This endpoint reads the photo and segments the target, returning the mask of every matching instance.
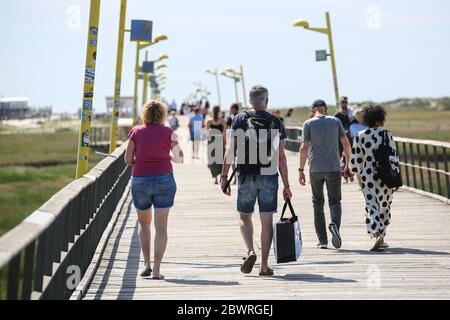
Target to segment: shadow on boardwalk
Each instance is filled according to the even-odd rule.
[[[398,254],[405,254],[422,255],[445,256],[446,256],[450,255],[450,253],[448,252],[425,250],[410,248],[404,248],[398,247],[400,248],[387,248],[382,251],[378,252],[371,252],[368,250],[356,250],[344,249],[340,249],[337,251],[338,253],[353,254],[366,254],[370,255],[383,254],[391,254],[389,255]]]

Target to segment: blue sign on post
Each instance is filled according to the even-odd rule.
[[[154,73],[154,62],[152,61],[145,61],[143,62],[142,71],[144,73]]]
[[[317,62],[322,61],[326,61],[328,55],[326,50],[317,50],[316,53],[316,60]]]
[[[130,41],[135,41],[148,42],[152,41],[152,35],[153,23],[152,21],[142,20],[132,20],[131,25],[131,37]]]

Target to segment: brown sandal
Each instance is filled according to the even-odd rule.
[[[256,254],[252,254],[242,259],[245,260],[241,265],[240,271],[243,273],[247,274],[251,273],[252,270],[257,258]]]
[[[259,276],[271,276],[275,273],[274,272],[270,267],[268,267],[266,272],[264,272],[260,271]]]
[[[377,238],[374,245],[370,250],[372,252],[378,252],[383,251],[382,247],[381,246],[383,242],[383,238],[382,240],[381,236],[377,236]]]

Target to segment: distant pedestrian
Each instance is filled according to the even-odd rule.
[[[173,131],[176,131],[179,127],[179,122],[177,117],[176,116],[176,112],[171,110],[169,120],[169,125]]]
[[[367,127],[364,123],[362,108],[358,108],[353,111],[354,118],[349,127],[349,133],[351,140],[352,144],[354,142],[359,133],[360,132],[367,129]]]
[[[229,112],[225,119],[226,120],[227,128],[227,141],[230,141],[230,137],[232,130],[231,130],[234,119],[239,113],[239,108],[240,108],[239,104],[235,103],[233,103],[230,107]],[[233,172],[236,168],[236,166],[234,162],[233,161],[232,167]],[[236,184],[237,179],[235,175],[233,182],[233,184]]]
[[[287,112],[285,116],[285,125],[291,125],[292,123],[292,118],[294,111],[293,107],[292,109],[291,107]]]
[[[309,159],[309,172],[313,197],[312,198],[314,210],[314,220],[316,232],[319,242],[316,246],[322,249],[326,249],[328,245],[328,240],[326,228],[324,209],[324,201],[323,187],[325,182],[326,185],[331,218],[329,229],[332,235],[332,243],[335,248],[340,248],[342,243],[340,232],[341,217],[342,213],[341,202],[341,188],[340,165],[339,149],[338,140],[342,143],[347,161],[351,152],[351,147],[346,135],[343,127],[340,121],[334,117],[326,116],[327,108],[325,101],[321,100],[315,100],[312,106],[312,110],[314,117],[306,121],[303,126],[303,141],[301,145],[300,153],[299,181],[302,186],[306,186],[306,178],[304,173],[306,160]],[[346,163],[346,171],[348,171],[348,163]]]
[[[226,131],[227,127],[226,123],[224,119],[220,117],[220,106],[214,106],[213,109],[213,117],[206,122],[206,128],[208,131],[208,168],[210,169],[212,177],[214,178],[214,183],[218,185],[218,177],[222,171],[222,165],[226,140]],[[221,157],[218,157],[217,152],[220,152]]]
[[[349,130],[350,125],[352,118],[352,112],[350,108],[348,106],[348,97],[344,96],[340,98],[340,109],[335,115],[335,117],[339,119],[341,122],[345,132],[348,138],[350,139]],[[345,167],[344,163],[348,163],[348,159],[346,159],[345,155],[343,152],[343,147],[341,142],[339,140],[339,153],[341,160],[341,167]],[[345,182],[348,182],[349,178],[353,181],[353,178],[346,175],[343,170],[341,170],[341,174],[344,179]]]
[[[199,106],[195,106],[194,113],[191,117],[188,125],[190,133],[190,137],[192,144],[192,159],[199,159],[199,152],[200,144],[202,139],[203,129],[205,126],[204,118],[202,114],[201,115],[201,110]]]
[[[226,195],[230,196],[231,192],[228,188],[228,173],[237,151],[238,167],[237,165],[238,174],[237,209],[240,215],[240,228],[247,249],[247,253],[240,271],[247,274],[251,272],[257,259],[253,243],[253,228],[252,217],[256,200],[258,201],[261,224],[261,253],[260,276],[268,276],[273,275],[273,271],[268,265],[268,259],[272,241],[273,214],[277,212],[278,183],[278,169],[283,183],[283,196],[285,200],[292,197],[289,185],[287,163],[284,151],[286,135],[283,124],[278,118],[267,112],[268,102],[268,91],[265,87],[257,85],[250,89],[250,100],[253,110],[239,114],[233,121],[232,130],[232,136],[228,144],[221,177],[221,188]],[[259,149],[262,144],[267,145],[264,149],[268,154],[264,155]],[[259,160],[255,161],[250,160],[254,157]]]
[[[183,163],[183,154],[174,131],[164,125],[166,114],[166,106],[158,101],[149,101],[143,107],[141,116],[143,124],[135,127],[131,130],[125,155],[125,162],[132,167],[131,192],[138,217],[139,227],[139,237],[144,260],[144,267],[140,272],[141,277],[148,277],[153,273],[153,279],[161,279],[165,278],[160,272],[160,268],[167,244],[167,227],[169,211],[173,205],[177,188],[173,173],[172,163]],[[151,240],[152,207],[154,208],[155,230],[154,264],[152,271],[150,258]]]
[[[362,189],[366,204],[365,211],[367,231],[371,237],[376,239],[371,251],[379,251],[389,245],[384,241],[386,234],[386,230],[391,221],[391,205],[393,198],[393,194],[398,188],[393,189],[384,184],[378,175],[376,168],[377,162],[375,159],[374,151],[378,149],[385,139],[394,152],[394,155],[389,157],[390,166],[389,170],[399,170],[399,160],[396,151],[392,135],[388,130],[383,130],[386,114],[385,109],[379,105],[367,105],[362,110],[364,123],[368,128],[357,135],[353,145],[350,166],[351,171],[361,175],[362,179]]]
[[[360,132],[367,129],[367,126],[363,124],[363,116],[362,109],[358,108],[353,111],[354,117],[354,118],[350,125],[349,129],[349,133],[351,140],[351,141],[352,146],[354,142],[359,133]],[[357,172],[355,175],[357,180],[360,187],[362,186],[362,182],[361,177]]]
[[[229,112],[225,119],[226,121],[227,127],[231,129],[232,123],[235,116],[239,114],[239,104],[235,103],[233,103],[230,107]]]
[[[278,117],[283,124],[284,126],[284,119],[285,118],[281,117],[281,113],[280,110],[276,110],[274,114],[277,118]]]

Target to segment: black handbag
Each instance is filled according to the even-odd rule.
[[[389,140],[387,137],[387,131],[383,129],[382,141],[378,149],[374,150],[373,152],[376,162],[376,166],[375,170],[378,177],[388,188],[397,188],[402,186],[402,181],[398,158],[396,154],[394,149],[389,145]]]

